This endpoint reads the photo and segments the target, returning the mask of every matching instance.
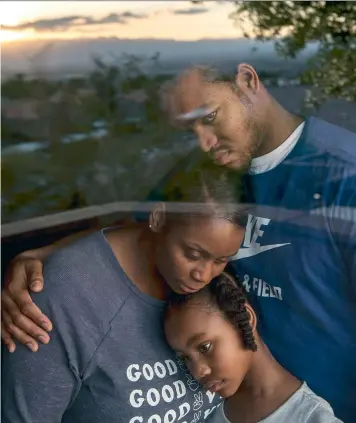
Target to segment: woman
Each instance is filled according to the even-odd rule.
[[[35,355],[22,346],[13,354],[5,353],[3,371],[3,400],[2,413],[4,422],[122,422],[197,422],[204,419],[216,405],[217,397],[209,392],[203,393],[197,383],[175,363],[175,355],[166,343],[163,330],[164,302],[172,292],[188,294],[199,290],[224,270],[229,258],[238,251],[244,235],[243,216],[223,204],[234,203],[227,186],[214,176],[211,180],[198,172],[196,177],[200,182],[198,190],[193,190],[185,197],[203,205],[186,212],[172,209],[169,203],[155,207],[149,218],[149,224],[144,223],[128,228],[118,228],[96,232],[55,252],[44,263],[45,290],[35,296],[37,306],[52,320],[54,327],[49,344],[41,347]],[[13,332],[13,327],[8,325],[7,329]]]
[[[199,292],[183,296],[173,296],[169,303],[165,318],[165,331],[168,342],[193,375],[205,388],[222,396],[226,400],[209,418],[209,423],[279,423],[283,422],[304,423],[342,423],[335,416],[329,404],[313,392],[307,385],[296,378],[276,361],[260,337],[256,329],[257,319],[254,311],[246,301],[243,286],[226,274],[221,274]]]

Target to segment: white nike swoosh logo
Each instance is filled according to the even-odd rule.
[[[281,244],[275,244],[263,246],[256,246],[245,248],[240,249],[236,255],[231,258],[231,261],[245,258],[254,256],[266,251],[281,247],[286,245],[290,245],[292,243],[285,243]]]

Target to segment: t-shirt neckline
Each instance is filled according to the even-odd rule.
[[[162,309],[166,307],[167,302],[165,301],[159,300],[141,291],[137,286],[128,276],[125,272],[121,265],[119,261],[116,257],[104,233],[115,228],[120,228],[120,226],[115,227],[107,227],[103,228],[100,232],[103,243],[104,248],[108,251],[108,256],[118,274],[122,279],[126,286],[137,296],[143,301],[154,307]]]

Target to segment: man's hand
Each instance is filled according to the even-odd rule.
[[[52,330],[52,323],[33,302],[30,296],[30,291],[35,292],[40,292],[44,287],[42,261],[30,252],[25,252],[17,256],[11,263],[5,275],[5,288],[2,290],[1,307],[1,338],[6,345],[10,352],[14,352],[16,347],[14,340],[16,340],[27,346],[30,350],[34,352],[38,350],[38,341],[45,344],[49,342],[50,338],[47,332]]]

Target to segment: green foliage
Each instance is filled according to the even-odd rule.
[[[309,69],[303,77],[303,81],[314,87],[313,92],[309,92],[308,101],[310,105],[318,105],[329,97],[341,98],[350,101],[356,101],[356,3],[351,1],[235,1],[236,8],[231,16],[242,29],[247,37],[256,37],[263,40],[270,39],[276,39],[276,49],[284,57],[296,57],[297,53],[304,49],[308,42],[318,42],[318,51],[315,57],[311,60]]]
[[[20,133],[18,124],[2,119],[2,137],[9,145],[38,139],[48,144],[40,151],[5,154],[2,159],[2,222],[14,221],[88,205],[117,201],[139,201],[145,199],[148,193],[181,156],[186,154],[184,144],[180,145],[181,137],[161,119],[158,94],[162,82],[168,78],[164,75],[152,75],[144,72],[141,60],[128,55],[124,62],[118,63],[115,59],[109,62],[95,57],[95,69],[87,75],[53,82],[42,79],[30,80],[18,75],[2,83],[2,95],[11,99],[39,99],[39,118],[34,122],[25,121],[20,124],[25,129],[34,124],[41,128],[40,132],[33,134]],[[126,104],[121,101],[123,94],[142,89],[146,94],[146,99],[138,111],[143,111],[144,116],[125,122]],[[93,128],[93,123],[99,120],[104,122],[107,135],[100,139],[91,139],[89,135]],[[88,134],[88,138],[82,142],[62,143],[63,137],[74,133]],[[160,68],[157,54],[151,60],[156,70]],[[36,91],[44,93],[39,97]]]
[[[32,139],[31,137],[26,134],[22,133],[15,127],[9,124],[9,123],[2,115],[1,118],[1,136],[2,146],[10,145],[21,139],[24,141],[31,141]]]
[[[15,100],[27,98],[37,99],[42,98],[47,98],[55,92],[57,88],[57,84],[53,82],[35,78],[30,80],[26,78],[23,74],[18,74],[14,76],[14,77],[2,82],[1,87],[1,96],[6,97],[10,99]]]

